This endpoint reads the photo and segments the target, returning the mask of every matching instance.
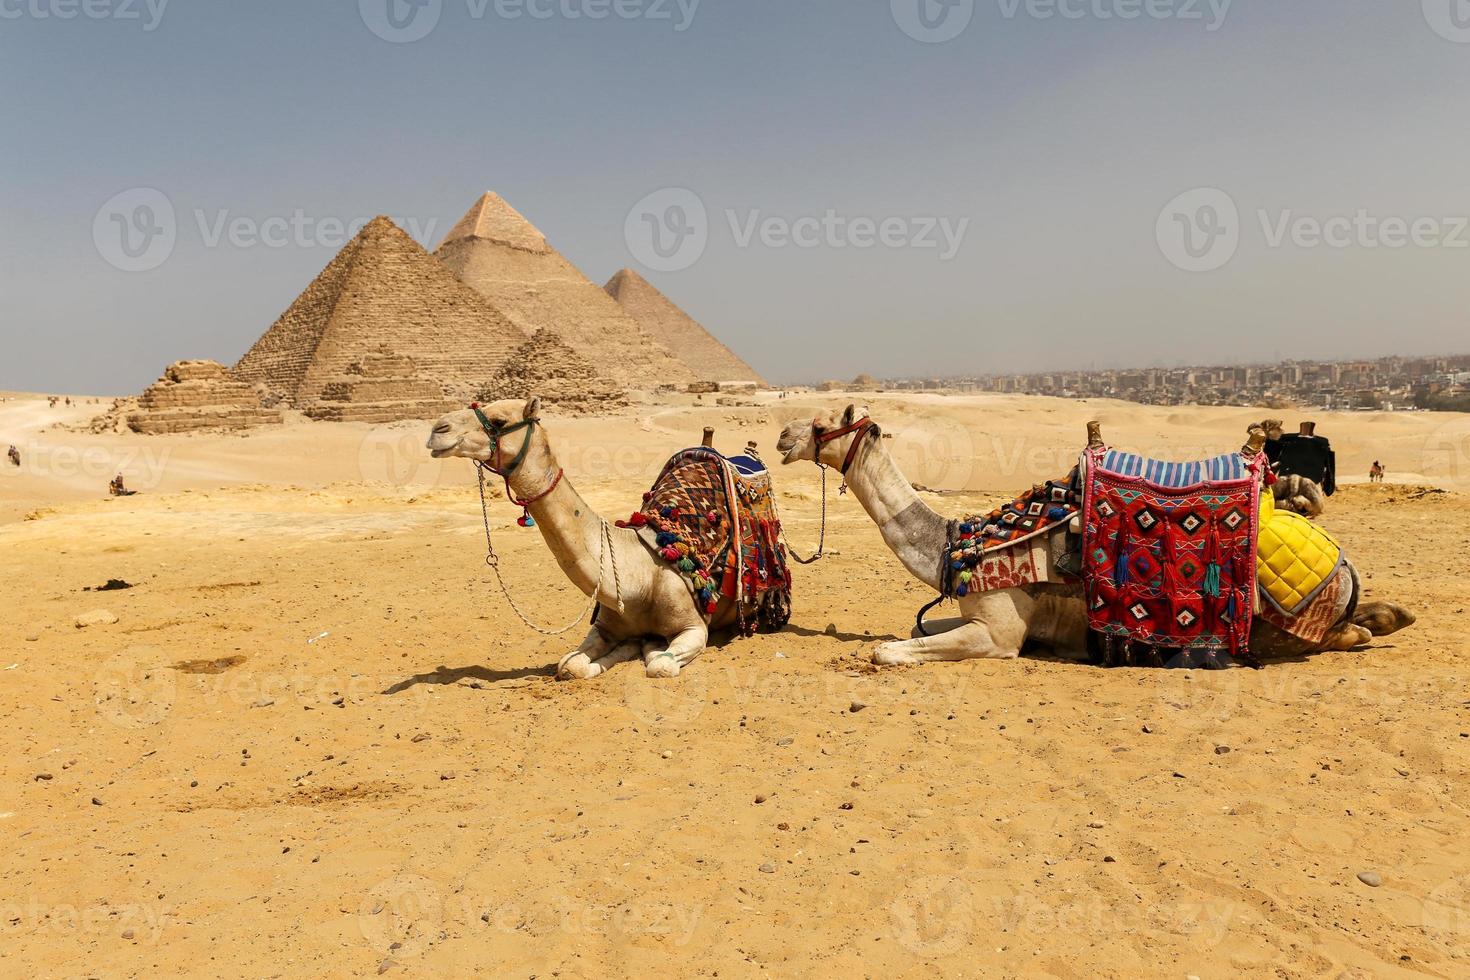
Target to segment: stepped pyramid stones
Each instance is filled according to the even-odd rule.
[[[323,421],[351,421],[377,423],[411,419],[430,419],[462,406],[461,402],[445,397],[439,385],[418,373],[412,359],[383,347],[349,364],[344,375],[323,385],[319,402],[305,408],[305,413],[311,418]]]
[[[464,396],[526,336],[477,293],[467,287],[387,217],[377,217],[350,241],[233,369],[236,379],[261,385],[296,408],[307,409],[322,401],[328,385],[342,385],[353,363],[366,367],[365,358],[382,347],[410,354],[419,375],[432,379],[438,386],[435,396]],[[423,400],[416,395],[388,400]]]
[[[552,330],[541,330],[510,356],[497,374],[487,382],[477,396],[482,402],[542,396],[551,412],[564,414],[587,414],[626,404],[625,393],[619,386],[600,375],[592,365]]]
[[[262,407],[259,393],[249,385],[231,378],[221,364],[206,360],[184,360],[170,365],[162,378],[149,387],[138,400],[138,411],[128,415],[127,424],[133,431],[146,434],[158,434],[215,429],[239,429],[282,422],[280,411]]]
[[[747,364],[633,269],[625,268],[614,275],[604,288],[614,300],[703,381],[724,383],[745,382],[764,386],[766,382]]]
[[[528,335],[542,328],[553,329],[569,346],[591,361],[611,380],[625,386],[648,389],[666,385],[683,385],[698,378],[609,296],[548,244],[543,234],[499,196],[487,192],[453,228],[433,253],[467,285],[479,292]]]

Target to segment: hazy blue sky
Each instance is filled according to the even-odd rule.
[[[903,374],[1465,350],[1470,283],[1470,111],[1470,1],[1458,0],[992,0],[708,0],[540,0],[276,0],[99,0],[0,0],[0,388],[134,393],[182,356],[235,361],[335,254],[336,223],[388,213],[432,246],[484,188],[503,193],[594,281],[632,264],[773,380]],[[661,273],[639,231],[678,223],[665,187],[692,190],[708,219],[682,212],[705,251],[679,250]],[[156,189],[176,216],[166,237],[157,197],[134,189]],[[140,255],[120,251],[123,223]],[[247,233],[216,235],[223,217]],[[250,241],[258,228],[280,247]]]

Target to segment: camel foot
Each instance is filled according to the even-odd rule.
[[[901,648],[900,644],[890,642],[882,644],[876,648],[870,662],[880,666],[915,665],[921,662],[919,658]]]
[[[658,679],[670,679],[678,676],[681,668],[679,663],[675,656],[665,651],[661,651],[650,655],[645,664],[646,677]]]
[[[603,673],[605,668],[602,664],[592,661],[589,656],[578,651],[574,651],[566,656],[559,662],[556,674],[557,680],[583,680],[592,679]]]
[[[1345,623],[1332,632],[1328,634],[1324,641],[1325,649],[1337,651],[1347,651],[1368,644],[1374,635],[1366,626],[1360,626],[1350,623]]]
[[[1412,625],[1416,622],[1416,615],[1404,608],[1388,602],[1368,602],[1361,604],[1352,619],[1354,625],[1365,627],[1375,636],[1386,636]]]

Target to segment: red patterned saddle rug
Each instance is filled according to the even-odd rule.
[[[1167,463],[1097,447],[1083,453],[1083,578],[1090,628],[1101,646],[1102,661],[1111,665],[1161,664],[1183,653],[1185,662],[1216,664],[1215,655],[1223,652],[1246,661],[1256,594],[1256,551],[1264,457],[1232,453],[1194,464]]]
[[[684,575],[706,619],[715,613],[721,596],[736,601],[741,633],[779,630],[789,621],[791,581],[768,471],[744,457],[740,466],[713,450],[701,447],[682,451],[671,457],[644,498],[643,507],[617,526],[637,528],[645,544]]]

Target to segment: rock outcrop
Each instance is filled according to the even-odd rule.
[[[170,365],[161,378],[147,389],[138,400],[138,410],[127,416],[127,426],[134,431],[146,434],[159,434],[216,429],[243,429],[283,421],[279,411],[263,407],[259,393],[250,385],[231,378],[222,364],[207,360],[185,360]]]
[[[430,419],[461,406],[457,401],[446,397],[438,384],[418,373],[412,359],[384,347],[363,356],[361,360],[349,364],[344,375],[323,385],[319,400],[304,410],[308,417],[318,420],[378,423],[410,419]]]
[[[549,411],[565,414],[588,414],[627,404],[625,391],[602,375],[584,358],[553,331],[541,330],[508,358],[501,370],[484,385],[477,396],[482,402],[542,396]]]

